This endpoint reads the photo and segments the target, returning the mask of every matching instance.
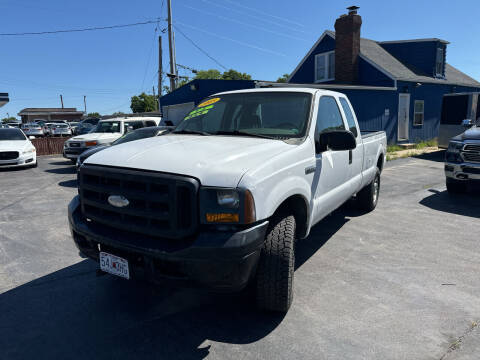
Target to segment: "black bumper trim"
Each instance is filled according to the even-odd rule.
[[[262,222],[242,231],[236,232],[204,231],[187,241],[142,237],[137,234],[133,235],[123,232],[123,236],[119,233],[113,233],[111,228],[96,225],[87,221],[81,213],[78,195],[70,203],[68,209],[69,224],[75,244],[81,253],[97,261],[99,249],[127,258],[132,267],[133,278],[140,273],[144,277],[154,282],[166,280],[177,280],[183,283],[200,284],[204,287],[222,291],[238,291],[245,287],[255,271],[267,229],[268,221]],[[177,242],[177,246],[171,244]]]

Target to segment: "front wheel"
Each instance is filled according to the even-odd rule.
[[[361,209],[367,212],[373,211],[376,208],[378,201],[380,189],[380,171],[377,167],[375,176],[373,181],[357,193],[357,201],[360,208]]]
[[[258,308],[270,311],[287,312],[291,305],[293,298],[294,263],[295,261],[294,251],[295,235],[295,218],[290,214],[289,216],[279,216],[273,218],[266,237],[262,250],[257,270],[256,287],[256,300]]]

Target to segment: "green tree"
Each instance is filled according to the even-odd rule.
[[[226,80],[252,80],[251,75],[244,73],[242,73],[232,69],[226,71],[222,74],[221,79]]]
[[[286,83],[290,75],[288,74],[284,74],[276,80],[276,82],[281,83]]]
[[[131,103],[130,107],[133,113],[137,113],[155,111],[157,108],[157,104],[156,97],[152,95],[149,95],[144,92],[143,91],[140,95],[131,97]]]
[[[123,112],[117,111],[119,112],[115,112],[111,115],[114,116],[121,116],[126,114]]]
[[[2,123],[17,122],[19,121],[14,117],[4,117],[6,118],[2,118],[0,121]]]
[[[93,117],[97,118],[101,117],[101,114],[97,112],[91,112],[87,114],[87,117]]]
[[[208,70],[199,70],[196,74],[194,78],[195,79],[222,79],[222,75],[220,71],[215,69],[210,69]]]

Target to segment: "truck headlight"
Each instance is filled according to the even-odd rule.
[[[88,147],[96,146],[99,143],[96,141],[87,141],[86,143],[85,141],[85,146]]]
[[[239,195],[237,190],[230,189],[232,190],[217,190],[217,201],[218,205],[227,207],[228,208],[238,208],[239,204]]]
[[[464,144],[462,142],[450,141],[449,144],[448,148],[445,154],[445,158],[447,162],[458,163],[462,162],[462,160],[460,156],[460,151],[463,147]]]
[[[203,187],[200,191],[200,222],[206,224],[222,223],[231,224],[249,224],[256,221],[255,203],[252,195],[250,191],[246,189],[222,188],[213,188]]]

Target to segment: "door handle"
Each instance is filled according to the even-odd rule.
[[[349,150],[349,164],[352,164],[353,156],[352,150]]]

